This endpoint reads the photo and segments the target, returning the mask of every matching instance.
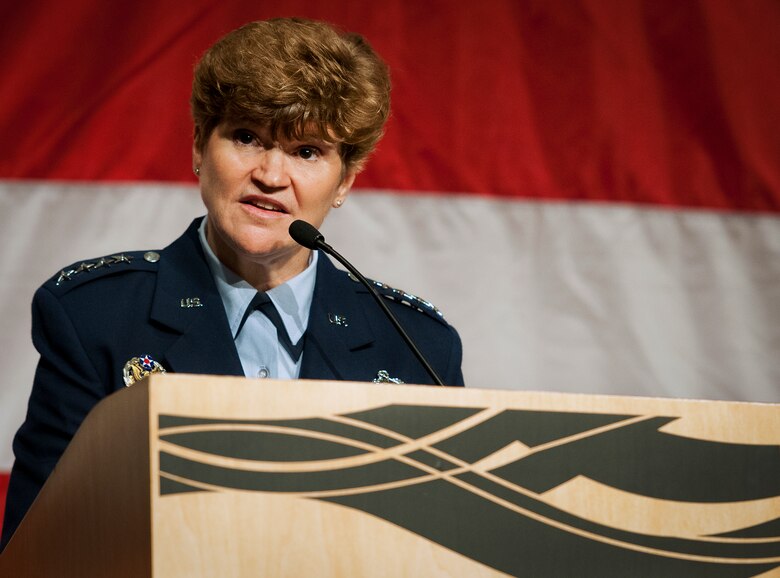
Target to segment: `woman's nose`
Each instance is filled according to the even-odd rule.
[[[273,147],[265,150],[260,153],[256,167],[253,173],[253,177],[264,186],[270,188],[283,188],[289,185],[289,175],[287,169],[286,157],[284,151],[277,147]]]

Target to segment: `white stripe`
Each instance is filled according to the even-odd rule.
[[[363,194],[353,195],[343,209],[332,214],[323,230],[330,243],[341,248],[369,275],[418,293],[438,306],[461,333],[464,343],[466,385],[482,387],[780,402],[780,219],[775,217],[664,210],[603,204],[533,203],[458,196]]]
[[[602,204],[534,203],[471,197],[355,191],[342,209],[333,212],[323,229],[328,241],[367,275],[431,300],[459,330],[464,343],[466,385],[481,387],[780,402],[780,221],[777,217],[643,208]],[[14,182],[0,182],[0,313],[4,330],[0,336],[0,469],[11,466],[11,436],[22,420],[37,357],[29,339],[31,298],[34,289],[66,263],[124,250],[161,248],[180,234],[194,217],[204,212],[195,187],[154,184],[110,185]]]

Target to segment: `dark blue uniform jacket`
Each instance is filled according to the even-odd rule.
[[[33,342],[40,354],[26,418],[14,440],[15,461],[9,486],[2,539],[4,545],[21,520],[86,415],[99,400],[124,386],[122,369],[129,359],[148,354],[170,372],[224,375],[244,375],[221,299],[209,270],[197,235],[198,220],[178,239],[161,252],[158,262],[145,261],[143,252],[134,252],[78,264],[64,270],[37,290],[33,302]],[[304,379],[372,381],[381,369],[408,384],[429,384],[431,379],[364,288],[320,254],[300,376]],[[447,385],[464,385],[461,370],[462,345],[456,331],[428,304],[390,288],[377,288],[392,300],[387,303]],[[187,299],[199,299],[200,307],[184,307]]]

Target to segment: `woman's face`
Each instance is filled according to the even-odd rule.
[[[193,164],[200,169],[201,194],[208,213],[207,237],[211,247],[222,262],[242,276],[246,269],[258,265],[266,269],[286,267],[290,277],[303,269],[309,253],[290,238],[287,227],[295,220],[302,219],[319,228],[330,209],[345,198],[354,180],[354,172],[344,171],[337,144],[325,142],[316,137],[295,141],[273,141],[267,128],[246,122],[224,122],[215,128],[201,150],[193,149]]]

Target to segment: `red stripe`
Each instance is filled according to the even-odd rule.
[[[357,185],[409,191],[461,192],[521,198],[593,200],[780,212],[780,120],[777,97],[780,92],[780,5],[772,0],[687,2],[564,0],[518,3],[514,0],[475,1],[458,9],[444,0],[419,3],[389,0],[378,11],[371,3],[290,0],[268,3],[193,1],[184,12],[177,5],[145,0],[107,10],[99,0],[17,2],[5,11],[0,47],[9,55],[0,92],[0,129],[0,178],[190,181],[190,126],[187,104],[192,63],[206,46],[239,23],[268,16],[297,14],[328,20],[364,33],[392,65],[394,84],[394,113],[383,144]]]
[[[0,472],[0,532],[2,529],[2,525],[4,517],[5,504],[7,491],[10,478],[10,473],[6,472]]]

